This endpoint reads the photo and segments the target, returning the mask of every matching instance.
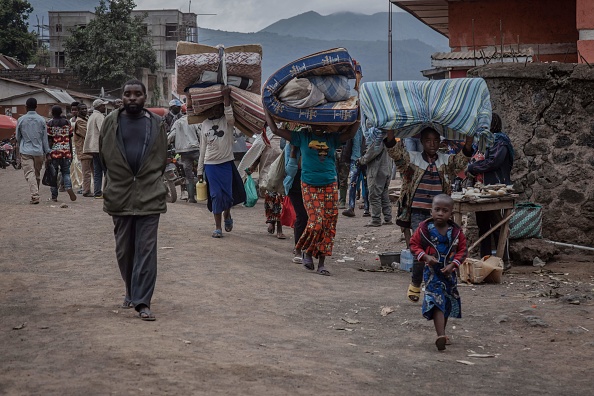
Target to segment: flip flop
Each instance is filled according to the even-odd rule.
[[[231,218],[224,220],[225,230],[227,232],[231,232],[233,228],[233,219]]]
[[[283,234],[277,234],[277,239],[286,239],[286,236]]]
[[[331,274],[328,270],[324,269],[320,270],[319,270],[316,272],[320,275],[327,276],[331,276]]]
[[[154,321],[157,319],[156,318],[148,308],[143,308],[143,309],[139,311],[139,316],[141,320],[146,321]]]
[[[223,236],[222,231],[220,230],[215,230],[214,232],[213,230],[212,237],[215,238],[222,238]]]
[[[446,348],[447,339],[446,336],[438,336],[435,342],[436,348],[437,346],[438,351],[444,351]]]
[[[125,300],[124,301],[120,307],[120,308],[125,309],[129,309],[134,308],[134,305],[131,301]]]
[[[410,284],[408,288],[407,295],[410,301],[414,302],[418,302],[420,297],[420,291],[421,291],[420,287],[415,287],[414,285]]]

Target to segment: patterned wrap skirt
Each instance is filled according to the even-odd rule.
[[[303,202],[308,215],[308,223],[305,230],[295,247],[316,258],[320,256],[331,256],[336,232],[336,227],[338,215],[338,184],[337,182],[324,186],[312,186],[302,182],[302,188]]]
[[[282,210],[283,197],[282,194],[267,191],[265,195],[265,200],[264,204],[266,219],[266,223],[275,223],[279,221],[281,216]]]
[[[455,271],[448,275],[442,273],[441,270],[444,266],[441,262],[439,265],[431,266],[426,265],[424,271],[425,293],[422,308],[422,313],[425,318],[429,320],[433,319],[434,309],[438,309],[443,312],[445,318],[453,317],[454,318],[461,318],[461,301],[457,286],[457,276]]]

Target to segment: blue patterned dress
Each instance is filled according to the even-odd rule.
[[[455,271],[448,275],[441,272],[441,269],[445,267],[445,262],[450,260],[446,256],[452,243],[452,235],[453,227],[449,227],[446,235],[441,235],[432,222],[428,224],[429,236],[431,242],[437,249],[440,255],[440,263],[433,266],[426,265],[424,270],[425,294],[422,307],[423,316],[429,320],[433,319],[434,308],[438,309],[444,313],[445,318],[452,317],[461,318],[461,308],[460,297],[457,288],[457,276]]]

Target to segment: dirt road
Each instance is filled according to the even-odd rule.
[[[362,227],[368,219],[340,217],[335,254],[328,262],[332,277],[318,276],[291,262],[292,239],[278,240],[266,233],[262,201],[254,208],[235,208],[235,230],[220,240],[211,239],[212,218],[203,204],[191,205],[181,202],[169,205],[168,213],[161,217],[159,247],[159,274],[152,306],[157,322],[142,322],[131,311],[118,308],[123,299],[123,285],[115,262],[112,223],[99,200],[81,197],[71,204],[63,192],[59,199],[68,209],[47,201],[49,189],[43,188],[41,205],[29,206],[28,192],[22,171],[0,169],[0,395],[193,395],[410,394],[505,395],[591,395],[594,346],[593,257],[567,256],[545,267],[545,273],[533,274],[534,267],[516,268],[501,285],[461,286],[463,319],[447,324],[454,343],[444,354],[435,351],[433,325],[422,318],[419,305],[406,301],[407,273],[359,272],[379,266],[373,251],[400,250],[399,233],[394,226],[371,229]],[[381,317],[381,307],[393,307],[394,313]],[[485,358],[469,357],[473,353],[494,356]],[[347,256],[354,261],[335,262]]]

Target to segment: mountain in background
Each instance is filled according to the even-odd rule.
[[[209,45],[223,44],[227,46],[243,44],[262,44],[264,53],[263,62],[263,80],[289,62],[316,52],[337,47],[346,47],[352,57],[361,63],[363,69],[364,81],[382,81],[388,79],[388,44],[387,40],[388,12],[368,15],[345,12],[324,16],[312,11],[273,23],[258,33],[241,33],[199,28],[199,42]],[[430,68],[430,57],[432,53],[448,50],[448,40],[407,13],[394,11],[393,20],[393,55],[394,71],[393,78],[399,80],[424,79],[420,71]],[[98,4],[99,0],[29,0],[34,9],[29,19],[30,30],[36,30],[37,21],[48,23],[48,11],[93,11]]]
[[[263,48],[263,80],[288,63],[294,60],[313,53],[337,47],[343,47],[348,49],[351,56],[362,65],[364,81],[384,81],[388,79],[388,46],[386,41],[328,40],[323,40],[300,37],[286,36],[265,32],[251,33],[240,33],[206,29],[199,29],[199,43],[215,46],[220,43],[226,46],[245,44],[261,44]],[[403,40],[394,42],[394,79],[403,80],[417,80],[424,79],[419,70],[430,68],[430,55],[438,50],[416,39],[414,40]]]
[[[388,21],[389,13],[385,12],[368,15],[344,12],[323,16],[315,12],[311,11],[291,18],[281,20],[272,24],[261,31],[287,36],[304,37],[325,40],[388,41]],[[441,51],[449,51],[447,38],[419,21],[410,14],[403,12],[393,12],[393,40],[402,40],[417,39]]]

